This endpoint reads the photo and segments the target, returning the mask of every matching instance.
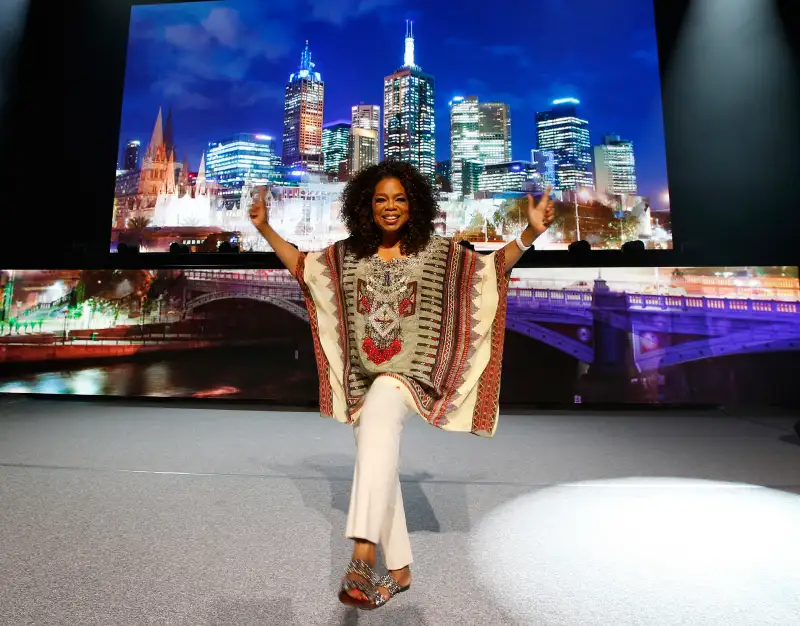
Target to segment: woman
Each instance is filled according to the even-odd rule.
[[[428,180],[408,164],[388,161],[364,169],[344,188],[341,213],[350,236],[320,252],[303,254],[271,229],[266,212],[265,190],[261,189],[250,211],[251,220],[301,286],[306,297],[319,371],[321,414],[354,426],[357,451],[346,536],[354,541],[353,555],[342,582],[339,598],[343,603],[365,609],[377,608],[411,585],[411,548],[407,532],[398,472],[400,437],[405,418],[413,411],[438,428],[490,437],[496,432],[508,272],[554,218],[548,190],[538,204],[528,195],[527,212],[528,226],[515,241],[485,257],[433,233],[438,206]],[[376,546],[380,544],[388,574],[382,577],[375,574]]]

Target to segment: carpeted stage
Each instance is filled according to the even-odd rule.
[[[440,432],[416,418],[407,423],[402,452],[402,485],[415,555],[413,588],[376,612],[362,614],[339,605],[334,595],[350,552],[343,533],[352,473],[353,437],[349,428],[308,413],[216,404],[86,402],[0,397],[0,624],[9,626],[216,625],[485,625],[523,623],[545,626],[671,626],[676,625],[787,626],[800,612],[800,443],[791,428],[798,416],[750,411],[543,413],[503,416],[494,440]]]

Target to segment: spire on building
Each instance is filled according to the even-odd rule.
[[[302,71],[310,72],[313,68],[314,64],[311,60],[311,54],[309,48],[309,42],[310,41],[306,40],[305,47],[301,56],[301,60],[300,69]]]
[[[189,166],[188,155],[185,155],[180,169],[179,180],[179,185],[184,189],[188,182]]]
[[[174,152],[171,151],[169,154],[164,182],[163,194],[175,194],[175,173]]]
[[[203,153],[200,163],[195,183],[195,196],[205,194],[206,190],[206,183],[205,160],[205,154]]]
[[[405,38],[404,61],[403,67],[412,68],[416,67],[414,55],[413,21],[406,20],[406,34]]]
[[[311,53],[309,49],[309,42],[307,39],[301,56],[300,66],[297,72],[290,75],[289,82],[293,82],[299,79],[310,79],[318,81],[322,80],[319,72],[313,71],[315,66],[311,59]]]
[[[171,107],[168,112],[167,118],[164,130],[164,134],[163,138],[167,154],[174,150],[174,146],[173,127],[172,112]]]
[[[154,127],[150,142],[148,146],[146,154],[148,158],[152,159],[154,158],[159,147],[163,142],[163,130],[162,109],[159,107],[157,118]]]

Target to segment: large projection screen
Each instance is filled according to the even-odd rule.
[[[319,249],[346,235],[339,218],[339,196],[348,179],[364,167],[386,157],[409,161],[427,174],[440,193],[439,233],[473,242],[478,249],[491,250],[514,238],[520,229],[519,201],[553,185],[558,219],[536,243],[537,249],[561,249],[582,238],[598,249],[616,249],[628,240],[643,240],[650,249],[672,248],[660,81],[652,3],[648,0],[545,0],[481,2],[359,2],[234,0],[144,5],[132,7],[120,129],[115,195],[112,210],[112,251],[121,243],[137,243],[144,252],[165,252],[174,241],[198,251],[214,251],[224,241],[233,241],[243,250],[268,251],[247,218],[252,187],[267,185],[273,226],[302,249]]]

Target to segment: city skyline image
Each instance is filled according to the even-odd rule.
[[[214,234],[241,233],[236,242],[246,249],[259,249],[244,218],[252,185],[270,185],[276,216],[301,247],[326,245],[340,236],[337,199],[345,182],[359,169],[380,158],[406,159],[428,175],[440,193],[442,234],[468,239],[491,248],[511,235],[513,202],[526,193],[540,193],[552,183],[562,216],[541,247],[558,247],[583,237],[596,247],[616,247],[635,237],[652,240],[647,247],[671,247],[668,186],[653,8],[648,0],[614,0],[600,7],[588,0],[536,0],[525,4],[500,1],[489,10],[470,0],[454,12],[449,4],[386,0],[228,1],[137,6],[132,8],[121,121],[112,249],[132,231],[146,252],[161,249],[170,242],[150,238],[152,228],[172,227],[175,241],[193,246]]]

